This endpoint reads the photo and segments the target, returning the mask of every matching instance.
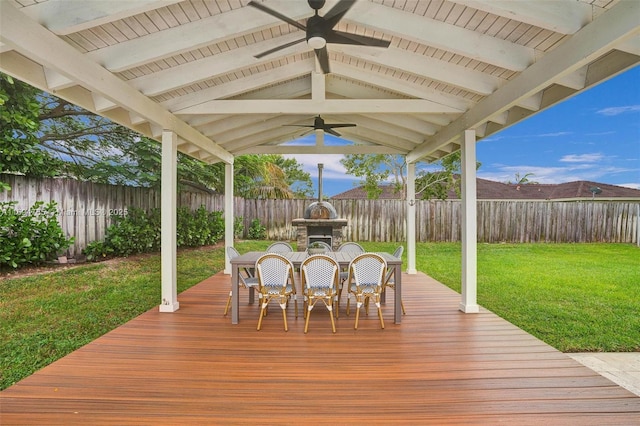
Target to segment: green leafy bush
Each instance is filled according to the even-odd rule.
[[[236,216],[234,219],[234,237],[237,238],[242,238],[242,237],[244,233],[244,221],[242,216]]]
[[[257,240],[258,239],[265,239],[266,235],[266,228],[262,225],[258,219],[254,219],[251,223],[248,232],[248,238]]]
[[[0,203],[0,249],[0,268],[7,267],[16,268],[31,264],[35,265],[54,258],[66,250],[73,242],[73,238],[66,238],[61,228],[57,218],[58,213],[57,204],[53,202],[46,204],[39,200],[28,210],[15,209],[17,202],[6,202]]]
[[[192,212],[186,207],[182,207],[177,210],[177,243],[178,247],[194,247],[215,244],[224,236],[224,221],[221,212],[209,212],[203,205],[196,210]]]
[[[143,210],[135,208],[130,208],[127,215],[116,217],[115,223],[107,229],[104,241],[95,241],[87,245],[84,252],[88,260],[98,260],[110,257],[124,257],[135,254],[154,252],[160,251],[161,246],[161,218],[159,209],[155,209],[148,213]],[[221,212],[209,212],[203,205],[193,212],[185,207],[178,208],[176,220],[177,233],[176,240],[178,247],[194,247],[215,244],[224,236],[224,223]]]

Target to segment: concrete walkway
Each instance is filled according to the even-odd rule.
[[[595,353],[568,353],[566,354],[605,377],[639,396],[640,396],[640,352],[610,353]]]

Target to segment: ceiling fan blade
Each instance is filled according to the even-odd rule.
[[[337,24],[347,12],[351,8],[355,2],[355,0],[341,0],[330,10],[324,15],[325,25],[325,29],[329,30],[330,29],[334,28]]]
[[[300,125],[296,124],[286,125],[286,124],[282,126],[289,127],[303,127],[314,128],[314,125]]]
[[[353,45],[359,45],[379,47],[387,47],[390,45],[390,41],[378,39],[372,37],[349,33],[338,31],[332,31],[327,34],[326,41],[329,43],[333,43]]]
[[[330,70],[328,54],[326,47],[326,46],[321,49],[315,49],[316,56],[320,64],[323,74],[327,74],[330,73]]]
[[[343,136],[341,134],[328,127],[325,127],[323,130],[327,133],[328,133],[335,136],[339,137]]]
[[[254,1],[249,1],[248,5],[260,10],[285,22],[301,30],[306,31],[306,27],[298,22],[266,6],[261,3]]]
[[[356,127],[356,124],[350,123],[345,123],[343,124],[325,124],[325,129],[328,128],[337,128],[352,127]]]
[[[254,56],[255,58],[259,59],[270,54],[302,42],[304,42],[307,40],[304,38],[302,39],[296,40],[276,47],[263,52]]]

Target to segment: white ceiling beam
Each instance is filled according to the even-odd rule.
[[[393,78],[385,74],[378,73],[338,62],[339,63],[332,63],[332,74],[343,76],[347,78],[367,84],[375,85],[383,89],[387,89],[404,95],[427,100],[448,106],[462,112],[467,110],[472,106],[472,102],[468,100],[458,97],[441,93],[424,86]]]
[[[173,112],[177,114],[247,114],[262,113],[285,114],[360,113],[457,113],[457,110],[425,100],[403,99],[342,99],[338,100],[328,99],[323,101],[303,100],[214,100]]]
[[[348,114],[346,115],[340,115],[339,120],[332,120],[330,115],[322,118],[325,118],[325,122],[356,123],[359,127],[363,127],[380,133],[382,137],[385,134],[392,143],[395,138],[405,139],[412,142],[414,146],[408,146],[409,150],[424,140],[425,135],[421,133],[402,127],[398,125],[378,120],[374,116],[352,115]],[[336,129],[339,133],[343,133],[347,129]]]
[[[434,134],[439,130],[440,126],[437,126],[422,120],[412,115],[400,115],[382,114],[370,115],[364,114],[361,116],[375,119],[382,122],[391,124],[405,128],[424,135],[430,135]]]
[[[241,70],[248,67],[259,66],[289,55],[305,52],[309,50],[304,42],[293,47],[294,51],[270,55],[265,59],[258,60],[253,56],[273,46],[273,39],[261,42],[182,64],[129,80],[127,82],[147,96],[154,96],[197,83]],[[289,34],[282,37],[283,43],[289,42],[300,38],[300,34]]]
[[[234,154],[239,150],[265,144],[273,144],[275,141],[280,140],[289,141],[297,139],[306,129],[295,130],[295,128],[273,127],[262,132],[253,134],[249,136],[243,137],[230,141],[225,144],[225,148]]]
[[[71,80],[82,82],[83,87],[108,99],[131,112],[135,112],[149,121],[160,125],[166,129],[175,131],[179,136],[201,147],[226,162],[233,163],[233,156],[159,105],[138,92],[103,68],[82,55],[67,43],[60,39],[16,9],[10,2],[2,1],[0,5],[0,35],[3,41],[9,42],[16,50],[47,68],[55,70]]]
[[[589,4],[573,0],[533,1],[493,0],[450,0],[450,1],[479,10],[509,19],[513,19],[528,24],[563,34],[573,34],[592,20],[592,9]]]
[[[86,1],[51,0],[33,4],[21,9],[22,12],[57,35],[66,35],[115,21],[179,2],[183,0],[140,0],[130,1],[96,0]]]
[[[259,134],[270,130],[274,128],[279,128],[290,124],[298,120],[303,120],[307,118],[306,116],[298,115],[280,115],[266,120],[262,120],[243,127],[216,134],[216,142],[224,147],[226,143],[236,140],[244,139],[256,134]],[[300,130],[304,130],[301,127]],[[290,131],[294,129],[289,129]]]
[[[313,101],[322,101],[326,99],[326,77],[324,74],[316,72],[312,72],[311,74],[312,90],[311,92]]]
[[[234,80],[224,84],[197,91],[192,94],[175,98],[167,101],[162,102],[162,105],[171,111],[181,111],[190,108],[196,108],[207,103],[213,99],[224,99],[238,96],[244,93],[256,90],[267,85],[272,85],[294,79],[312,72],[313,66],[313,59],[308,59],[303,61],[298,61],[282,66]]]
[[[358,154],[382,154],[401,155],[406,152],[390,147],[382,147],[374,145],[340,146],[329,146],[325,145],[321,146],[279,145],[277,146],[267,146],[261,145],[237,151],[237,155],[250,154],[264,154],[295,155],[318,154],[324,155],[337,154],[347,155]]]
[[[52,90],[59,90],[70,87],[76,85],[76,83],[70,79],[54,70],[46,67],[44,69],[48,87]]]
[[[335,99],[343,98],[352,99],[404,99],[405,97],[388,90],[367,84],[359,84],[352,80],[345,78],[333,78],[333,77],[327,80],[326,91],[331,95],[330,98]]]
[[[504,84],[506,80],[478,71],[423,55],[411,53],[391,46],[383,50],[379,48],[343,45],[332,45],[331,50],[372,63],[381,65],[392,69],[396,69],[460,88],[483,95],[488,95]]]
[[[356,2],[346,15],[345,19],[366,27],[373,28],[422,44],[449,51],[466,57],[514,71],[522,71],[535,61],[535,55],[533,49],[459,27],[447,23],[434,20],[395,8],[367,2]]]
[[[225,116],[226,118],[205,124],[197,127],[200,132],[213,139],[216,139],[216,136],[223,133],[264,121],[274,117],[270,114],[257,114],[253,115],[233,115]]]
[[[273,17],[252,7],[243,7],[154,33],[87,53],[91,59],[101,64],[112,72],[119,72],[164,58],[265,29],[282,22]],[[298,20],[310,15],[311,10],[306,3],[298,2],[282,1],[280,10],[286,11],[292,19]],[[299,32],[300,38],[304,38],[304,34]],[[255,58],[256,63],[260,62]]]
[[[525,99],[536,94],[560,79],[587,65],[610,50],[612,46],[638,35],[640,31],[637,18],[640,14],[640,2],[632,1],[623,1],[611,8],[555,49],[551,51],[530,67],[493,94],[484,99],[473,108],[437,134],[429,138],[406,157],[408,162],[415,162],[460,136],[463,131],[477,127],[493,117],[502,113],[518,103],[521,99]]]

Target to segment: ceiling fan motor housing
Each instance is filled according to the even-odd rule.
[[[318,10],[322,8],[325,4],[325,0],[308,0],[308,3],[311,8],[317,11]]]

